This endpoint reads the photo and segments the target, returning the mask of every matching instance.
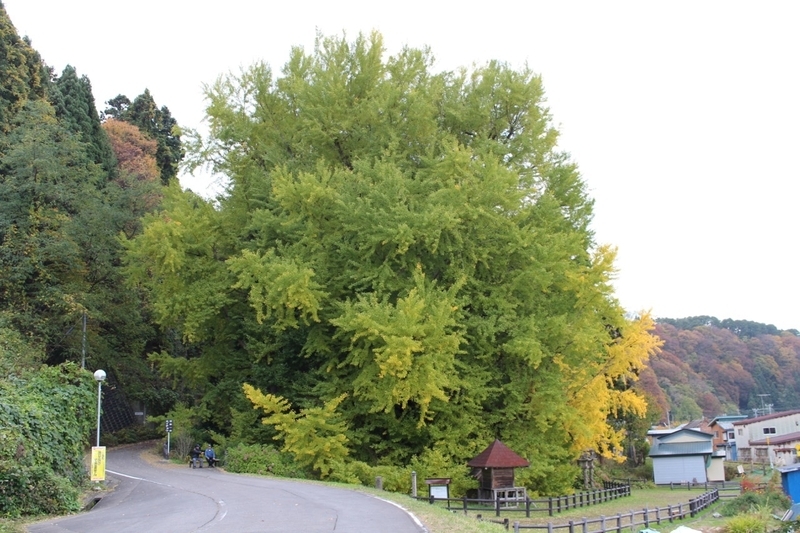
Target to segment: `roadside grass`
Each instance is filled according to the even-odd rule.
[[[12,519],[0,518],[0,533],[26,533],[25,525],[27,522],[22,519]]]

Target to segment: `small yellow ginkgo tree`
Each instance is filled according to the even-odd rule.
[[[272,425],[277,433],[274,439],[284,441],[283,450],[292,454],[299,465],[311,467],[319,472],[322,479],[329,475],[332,463],[344,460],[349,454],[346,434],[348,427],[335,410],[348,394],[343,394],[325,403],[323,407],[313,407],[294,412],[289,402],[283,397],[263,393],[249,384],[244,384],[243,389],[246,396],[253,404],[255,409],[262,409],[266,415],[262,420],[263,424]]]

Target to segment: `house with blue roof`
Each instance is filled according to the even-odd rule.
[[[725,450],[716,451],[713,440],[715,435],[691,428],[682,427],[669,432],[660,431],[648,433],[652,438],[652,443],[649,455],[653,461],[654,480],[656,484],[683,483],[703,483],[711,481],[724,481],[724,464]]]

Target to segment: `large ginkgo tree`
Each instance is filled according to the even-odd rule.
[[[143,234],[128,244],[131,279],[149,289],[157,320],[183,337],[180,351],[151,356],[163,371],[198,386],[214,427],[234,431],[238,413],[252,407],[243,395],[242,383],[275,418],[280,413],[326,408],[346,439],[337,438],[337,451],[366,462],[398,464],[433,450],[457,463],[465,462],[498,437],[533,463],[525,478],[553,490],[570,485],[574,459],[588,448],[613,457],[623,436],[608,420],[623,412],[644,413],[644,402],[630,386],[656,344],[648,317],[628,319],[612,293],[613,249],[595,243],[590,226],[593,205],[574,163],[559,150],[538,75],[497,62],[455,72],[435,72],[429,50],[405,49],[387,58],[379,34],[354,39],[319,37],[313,52],[295,49],[278,77],[264,63],[222,78],[207,88],[210,135],[194,145],[193,162],[207,163],[230,181],[224,194],[212,201],[172,186],[164,200],[164,210],[147,218]]]

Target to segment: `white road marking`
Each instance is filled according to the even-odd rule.
[[[423,532],[428,533],[428,531],[418,518],[410,511],[401,505],[395,502],[388,500],[375,496],[378,499],[385,502],[397,507],[408,514],[416,524],[420,527]]]

